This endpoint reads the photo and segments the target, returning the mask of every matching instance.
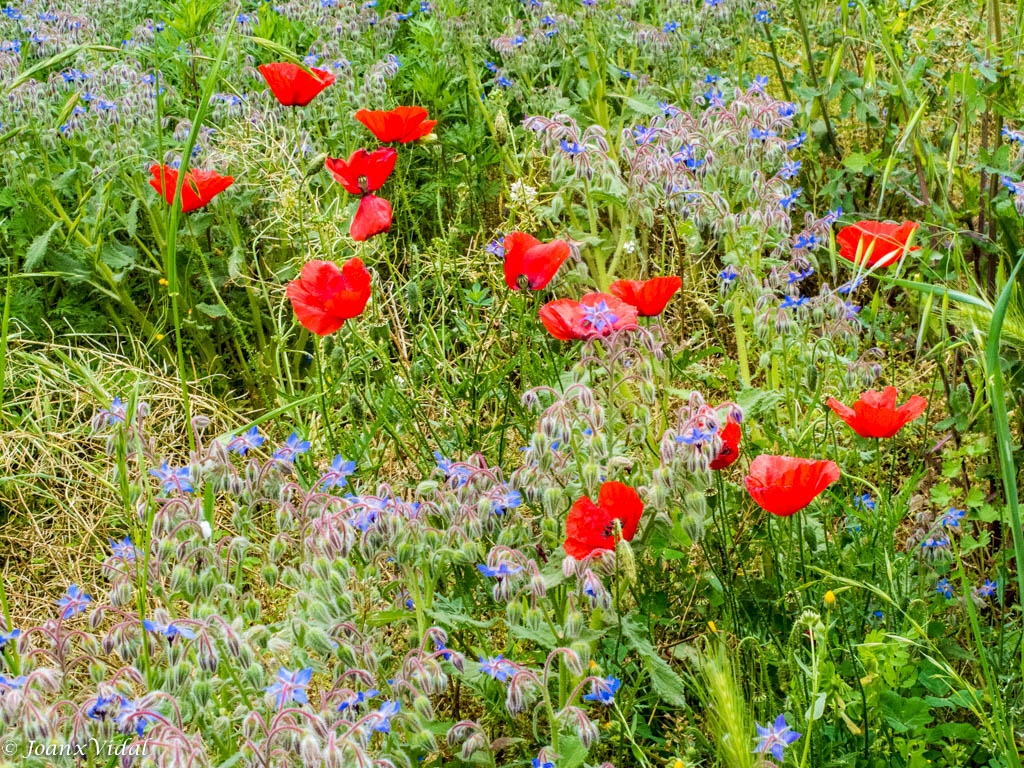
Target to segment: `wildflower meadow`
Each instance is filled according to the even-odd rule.
[[[1024,768],[1024,543],[1018,482],[1024,402],[1024,2],[886,0],[237,0],[0,0],[0,705],[0,768],[930,768]]]

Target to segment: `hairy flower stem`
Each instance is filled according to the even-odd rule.
[[[314,347],[320,387],[319,400],[321,411],[321,415],[324,421],[324,425],[328,438],[329,446],[332,454],[337,452],[336,443],[327,410],[326,395],[327,391],[322,348],[322,337],[316,336],[314,339]]]

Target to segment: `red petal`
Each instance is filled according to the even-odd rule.
[[[717,455],[709,464],[709,468],[713,470],[720,470],[729,466],[739,458],[739,447],[741,440],[741,429],[739,423],[730,417],[721,433],[722,445]]]
[[[389,231],[392,220],[392,206],[387,200],[368,193],[361,200],[356,214],[350,228],[350,236],[357,241],[364,241],[375,235]]]
[[[578,338],[576,327],[581,316],[581,304],[570,299],[559,299],[546,303],[539,311],[539,316],[544,326],[554,338],[563,341],[569,341]]]
[[[644,507],[642,500],[635,489],[617,481],[608,481],[601,486],[599,493],[598,505],[610,520],[617,519],[621,521],[623,540],[631,541],[636,532]]]
[[[329,72],[315,68],[308,71],[293,62],[275,62],[269,64],[261,65],[258,69],[279,102],[286,106],[305,106],[327,87],[334,83],[335,77]]]

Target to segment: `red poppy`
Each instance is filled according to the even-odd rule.
[[[862,221],[841,229],[835,237],[839,247],[839,256],[856,264],[871,267],[885,267],[899,260],[905,252],[920,250],[920,245],[907,248],[907,244],[919,225],[914,222],[905,222],[901,224],[885,222]]]
[[[374,111],[362,109],[355,113],[355,119],[365,125],[379,141],[386,143],[392,142],[407,143],[415,141],[430,134],[437,123],[437,120],[428,120],[428,111],[421,107],[398,107],[388,111]]]
[[[213,171],[196,169],[189,169],[185,175],[181,190],[182,212],[187,213],[205,206],[210,203],[215,196],[229,187],[235,180],[230,176],[223,176]],[[154,164],[150,168],[152,176],[148,183],[171,204],[178,183],[179,171],[171,166]]]
[[[758,505],[771,514],[787,517],[803,509],[828,486],[840,478],[840,468],[831,460],[819,460],[771,455],[759,455],[752,461],[745,483],[747,490]]]
[[[335,82],[335,77],[332,73],[314,68],[308,70],[294,63],[288,62],[276,62],[259,66],[258,69],[279,102],[286,106],[305,106],[326,88]]]
[[[354,318],[363,312],[371,293],[371,277],[360,259],[354,258],[347,261],[340,270],[333,262],[311,261],[303,266],[300,278],[290,282],[286,290],[297,318],[304,327],[314,333],[323,336],[337,331],[347,319]]]
[[[614,550],[617,542],[615,520],[620,522],[622,540],[631,541],[636,532],[644,506],[636,490],[620,482],[610,481],[602,484],[596,504],[587,497],[582,497],[575,502],[568,515],[564,548],[567,554],[577,559],[582,559],[598,550]]]
[[[351,223],[350,232],[351,237],[357,241],[364,241],[375,235],[389,231],[392,220],[392,207],[388,200],[367,193],[361,200],[357,211]]]
[[[734,419],[730,417],[721,432],[720,436],[722,443],[717,456],[708,464],[711,470],[720,470],[726,468],[736,461],[739,456],[739,446],[741,439],[741,429],[739,423]]]
[[[340,184],[351,194],[362,195],[377,190],[382,186],[393,171],[398,154],[393,148],[381,148],[370,153],[365,149],[359,149],[352,153],[348,160],[328,157],[325,161],[325,167]]]
[[[506,235],[503,242],[504,252],[504,271],[506,283],[511,290],[518,290],[520,277],[525,277],[527,287],[532,290],[541,290],[545,288],[571,253],[567,242],[560,240],[543,243],[531,235],[517,231]]]
[[[637,315],[636,308],[609,294],[599,293],[590,293],[583,296],[579,302],[569,299],[559,299],[546,303],[539,311],[540,319],[551,335],[560,340],[589,339],[608,335],[614,331],[636,325]]]
[[[643,281],[620,280],[612,283],[609,288],[609,292],[637,308],[639,316],[646,317],[651,317],[659,315],[672,297],[682,287],[682,279],[677,276],[662,276]]]
[[[828,398],[827,405],[860,436],[872,438],[891,438],[907,424],[920,416],[927,409],[928,400],[915,394],[903,405],[896,407],[897,389],[889,385],[880,393],[874,390],[865,391],[851,408],[834,398]]]

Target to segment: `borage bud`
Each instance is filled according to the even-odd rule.
[[[299,752],[304,765],[309,766],[316,766],[322,764],[322,756],[320,746],[320,740],[312,733],[306,732],[302,738]]]
[[[531,595],[536,599],[543,599],[546,595],[546,583],[544,578],[539,572],[531,577],[529,586]]]
[[[545,533],[549,532],[543,528],[551,517],[558,515],[564,504],[563,500],[564,496],[562,489],[555,487],[544,488],[542,499],[542,506],[545,513],[548,517],[542,524],[542,529]],[[559,533],[558,529],[551,532],[557,537]],[[555,525],[553,520],[551,525]]]
[[[506,619],[510,626],[522,625],[524,617],[524,609],[521,600],[514,600],[506,605]]]
[[[564,622],[564,634],[566,639],[573,639],[578,638],[585,626],[585,618],[580,611],[573,609],[567,612]]]
[[[413,708],[420,717],[426,720],[432,720],[434,715],[433,708],[430,699],[422,695],[414,697],[413,704]]]
[[[469,761],[473,754],[477,752],[486,750],[488,746],[486,737],[479,731],[474,731],[463,743],[461,751],[461,756],[464,761]]]
[[[616,545],[616,556],[619,566],[621,575],[629,585],[635,584],[637,577],[635,559],[633,551],[629,542],[624,539],[619,539]]]

